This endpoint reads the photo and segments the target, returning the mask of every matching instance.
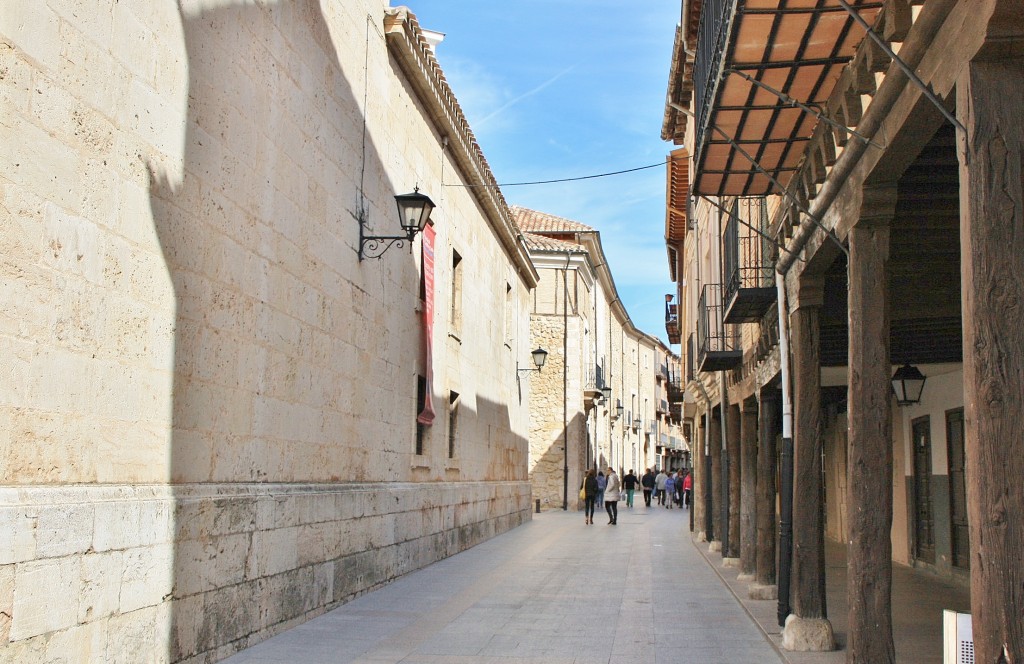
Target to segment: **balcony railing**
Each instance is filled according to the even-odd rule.
[[[725,229],[724,246],[724,263],[726,279],[726,289],[724,323],[757,322],[775,301],[776,291],[774,287],[773,248],[767,238],[752,231],[740,234],[739,204],[735,202]],[[748,220],[751,225],[757,224],[766,229],[768,225],[766,200],[762,197],[754,200],[758,202],[747,206],[747,211],[759,218]]]
[[[677,308],[677,304],[666,304],[666,317],[665,322],[667,335],[671,344],[676,344],[680,343],[680,334]]]
[[[694,62],[694,98],[696,120],[695,129],[695,148],[694,163],[699,165],[705,143],[711,130],[708,125],[711,108],[717,92],[725,49],[727,44],[729,24],[735,12],[737,0],[703,0],[699,22],[696,55]]]
[[[688,383],[694,380],[695,376],[695,364],[696,348],[694,334],[692,333],[688,336],[686,348],[686,382]]]
[[[732,326],[723,322],[722,288],[720,284],[708,284],[703,287],[698,305],[697,354],[697,372],[707,372],[732,369],[739,365],[742,359],[742,351],[738,345],[738,340]]]

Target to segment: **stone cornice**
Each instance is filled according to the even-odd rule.
[[[454,94],[449,86],[439,65],[428,45],[414,14],[406,6],[386,9],[384,20],[384,31],[388,49],[392,53],[429,116],[443,137],[448,138],[448,149],[465,178],[472,194],[477,200],[524,281],[533,289],[537,284],[538,274],[520,238],[520,234],[502,194]]]

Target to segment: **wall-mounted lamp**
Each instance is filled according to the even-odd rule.
[[[605,401],[610,402],[610,398],[612,393],[612,389],[610,386],[606,386],[601,389],[602,395]]]
[[[915,367],[909,364],[905,364],[896,371],[891,379],[894,392],[899,406],[916,404],[920,402],[926,377]]]
[[[518,363],[517,364],[517,377],[519,372],[536,371],[540,371],[545,363],[549,352],[539,347],[531,353],[535,368],[519,368]]]
[[[393,236],[371,236],[365,235],[366,220],[362,214],[359,219],[359,249],[358,254],[360,262],[365,258],[380,258],[394,243],[400,246],[407,241],[411,243],[416,234],[422,231],[426,224],[435,205],[429,197],[419,192],[417,185],[413,193],[394,196],[399,210],[400,225],[405,234]]]
[[[624,413],[624,407],[622,404],[621,400],[617,400],[617,404],[615,410],[615,419],[618,419],[622,417]]]

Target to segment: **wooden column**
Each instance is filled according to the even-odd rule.
[[[849,232],[848,304],[849,342],[847,511],[848,515],[848,599],[849,639],[846,661],[852,663],[888,664],[895,661],[891,609],[892,548],[890,535],[893,515],[893,468],[891,364],[889,350],[888,274],[890,226],[896,201],[895,186],[865,189],[859,222]]]
[[[740,421],[740,454],[741,458],[740,489],[740,512],[739,516],[740,526],[740,562],[741,576],[753,581],[756,570],[756,543],[757,538],[756,517],[758,508],[756,498],[757,460],[758,447],[757,440],[757,426],[758,418],[756,400],[746,400],[743,405]]]
[[[781,399],[777,390],[769,388],[763,388],[760,393],[760,399],[758,411],[758,436],[756,492],[757,510],[756,519],[757,535],[756,558],[756,585],[767,588],[776,586],[776,492],[777,457],[778,413]],[[762,591],[762,599],[773,599],[771,592]]]
[[[719,488],[722,484],[721,461],[721,423],[712,410],[712,415],[710,419],[710,429],[708,462],[710,466],[708,474],[709,484],[705,487],[706,495],[706,517],[708,537],[708,541],[721,543],[722,524],[721,511],[718,498],[720,494]]]
[[[740,558],[740,541],[741,523],[740,519],[741,505],[741,473],[742,469],[740,432],[741,426],[741,410],[739,404],[730,404],[728,411],[727,426],[727,453],[729,458],[728,491],[729,498],[728,521],[728,546],[723,548],[723,557],[736,559]]]
[[[803,275],[791,317],[791,335],[793,360],[794,452],[793,523],[793,545],[791,587],[791,616],[787,619],[782,646],[798,650],[829,650],[834,648],[831,626],[827,620],[825,588],[823,489],[821,464],[822,436],[820,369],[820,310],[822,302],[822,279],[811,275]]]
[[[1024,104],[1024,62],[1018,40],[1015,58],[970,62],[957,83],[957,112],[967,128],[966,151],[961,153],[961,261],[967,496],[971,552],[971,595],[975,656],[977,662],[1024,662],[1024,520],[1024,439],[1021,434],[1024,416],[1024,238],[1024,130],[1020,117]],[[1004,3],[1008,14],[1020,17],[1019,3]]]
[[[691,491],[691,529],[695,531],[698,536],[698,540],[707,539],[707,535],[704,523],[704,511],[705,507],[704,486],[705,459],[704,454],[707,413],[695,418],[695,423],[699,424],[695,429],[694,438],[691,442],[691,471],[693,477]]]

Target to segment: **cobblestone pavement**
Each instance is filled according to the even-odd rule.
[[[641,499],[637,507],[619,509],[618,525],[608,525],[606,514],[597,513],[594,525],[585,525],[581,511],[535,513],[531,522],[462,553],[420,570],[229,658],[229,664],[358,662],[373,663],[529,663],[558,664],[633,663],[765,664],[783,662],[775,648],[690,539],[687,510],[644,507]]]

